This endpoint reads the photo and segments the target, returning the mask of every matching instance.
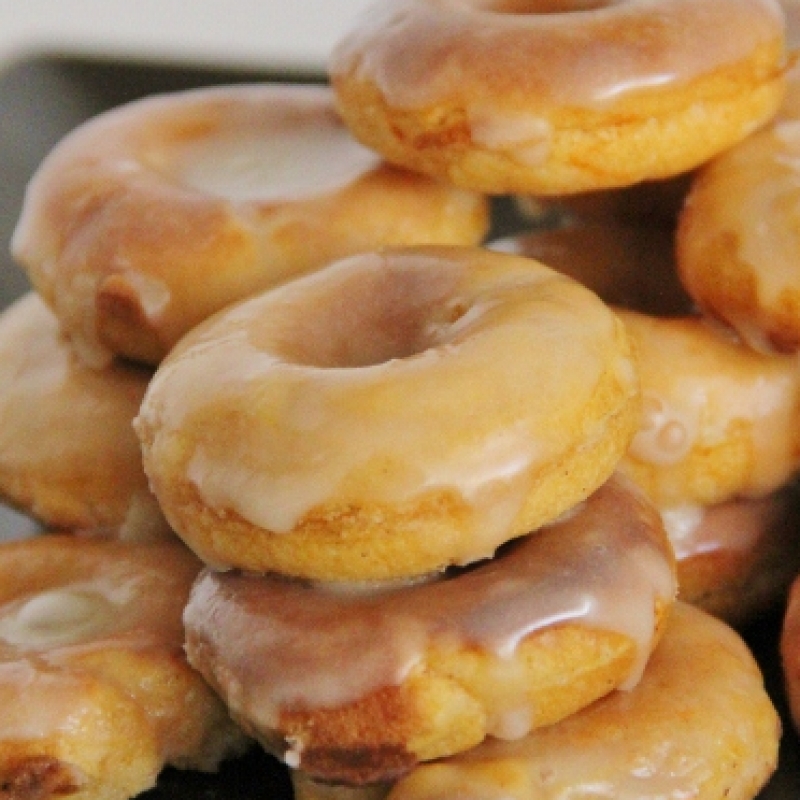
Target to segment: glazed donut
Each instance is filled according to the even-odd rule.
[[[360,788],[329,787],[301,772],[292,773],[296,800],[433,800],[444,798],[469,798],[473,800],[554,800],[558,798],[613,798],[617,800],[642,800],[646,798],[691,798],[695,800],[753,800],[777,766],[780,719],[764,689],[760,670],[742,640],[728,626],[696,609],[680,604],[671,613],[667,629],[638,686],[629,693],[614,693],[569,718],[514,742],[488,741],[469,752],[419,767],[392,786]]]
[[[800,371],[793,357],[755,352],[690,312],[691,304],[677,281],[671,256],[670,233],[665,229],[588,226],[517,236],[492,244],[493,248],[537,258],[583,282],[613,306],[626,326],[638,357],[643,405],[640,427],[618,468],[640,485],[660,509],[688,505],[713,505],[739,497],[763,497],[784,485],[800,467]]]
[[[598,298],[579,284],[533,261],[470,247],[402,248],[348,258],[236,306],[189,334],[155,373],[135,423],[143,446],[145,469],[166,516],[179,535],[210,565],[328,580],[385,580],[422,574],[486,557],[505,541],[528,532],[568,510],[606,480],[629,443],[640,416],[638,381],[622,325]]]
[[[630,312],[620,312],[640,355],[644,411],[641,425],[619,469],[634,479],[661,508],[687,502],[713,504],[737,497],[762,497],[786,483],[800,467],[800,372],[793,358],[756,353],[737,341],[726,339],[696,316],[664,320]]]
[[[214,771],[222,759],[242,751],[247,740],[231,722],[222,703],[184,659],[181,613],[200,565],[180,543],[136,544],[70,535],[44,534],[31,540],[0,544],[0,732],[0,795],[11,798],[45,798],[67,795],[78,800],[124,800],[152,787],[163,765]]]
[[[621,685],[629,687],[637,683],[675,594],[673,555],[657,512],[629,482],[611,480],[560,522],[514,542],[496,556],[465,571],[395,587],[382,585],[375,589],[307,583],[273,576],[253,577],[207,570],[195,585],[184,615],[189,660],[219,692],[242,727],[295,767],[326,780],[361,783],[392,779],[420,762],[468,749],[489,735],[511,740],[567,716]]]
[[[355,136],[392,162],[487,193],[560,195],[628,185],[686,172],[744,137],[776,113],[783,93],[784,17],[776,0],[595,0],[591,2],[526,0],[384,0],[373,7],[331,53],[329,72],[340,112]]]
[[[90,529],[117,529],[124,538],[141,540],[173,535],[149,489],[142,465],[141,450],[132,425],[152,373],[120,362],[100,371],[89,369],[78,359],[68,342],[61,336],[55,317],[38,296],[31,292],[0,313],[0,497],[50,527]]]
[[[796,352],[800,347],[800,286],[796,266],[800,245],[800,230],[796,209],[800,199],[798,158],[800,154],[800,120],[781,120],[712,161],[698,172],[680,217],[677,241],[677,258],[681,281],[703,311],[733,328],[747,344],[761,351]]]
[[[693,506],[675,507],[661,511],[667,533],[675,550],[680,599],[723,619],[732,625],[743,626],[782,602],[794,577],[800,570],[800,540],[797,535],[798,512],[800,505],[797,488],[791,485],[764,498],[753,500],[733,500],[709,507]]]
[[[13,254],[56,313],[84,359],[93,366],[105,364],[114,353],[155,365],[189,328],[227,304],[338,257],[390,244],[475,243],[482,239],[488,222],[486,199],[388,166],[352,139],[334,111],[330,89],[311,86],[251,85],[192,90],[143,99],[105,113],[79,127],[53,149],[30,182],[12,242]]]

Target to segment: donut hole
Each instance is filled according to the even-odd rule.
[[[360,256],[362,269],[339,272],[339,279],[320,283],[284,307],[278,337],[283,358],[299,365],[326,369],[371,367],[419,355],[451,339],[456,323],[469,311],[469,304],[464,298],[451,297],[459,271],[448,267],[439,270],[391,267],[381,256]]]

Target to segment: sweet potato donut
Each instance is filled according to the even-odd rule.
[[[510,0],[381,0],[334,49],[328,67],[341,113],[356,137],[394,162],[463,186],[491,193],[565,194],[622,186],[688,171],[734,143],[775,114],[783,93],[784,18],[775,0]]]
[[[296,800],[421,800],[464,797],[473,800],[553,800],[557,798],[633,800],[648,798],[691,798],[695,800],[752,800],[777,767],[780,722],[764,686],[759,668],[741,639],[727,625],[688,606],[679,603],[671,614],[666,631],[638,686],[630,693],[614,693],[577,714],[515,742],[487,741],[469,752],[420,766],[393,786],[360,788],[328,787],[300,771],[293,774]]]
[[[789,586],[800,569],[800,537],[796,534],[800,502],[797,487],[791,485],[764,498],[752,500],[734,500],[707,507],[689,505],[662,510],[662,517],[676,556],[680,598],[737,626],[750,622],[782,601]]]
[[[732,327],[746,343],[762,351],[796,352],[800,347],[800,272],[797,267],[800,250],[800,165],[800,120],[781,120],[715,159],[698,172],[680,218],[677,253],[681,279],[690,294],[704,311]]]
[[[292,765],[324,779],[361,783],[394,778],[419,762],[471,748],[488,735],[511,740],[566,716],[619,686],[637,683],[675,594],[672,552],[657,512],[629,482],[610,480],[564,520],[517,541],[493,558],[464,570],[417,583],[377,588],[313,584],[272,576],[256,577],[206,571],[196,584],[185,612],[188,658],[218,690],[241,725]]]
[[[606,480],[629,443],[639,418],[638,381],[622,325],[598,298],[579,284],[533,261],[470,247],[402,248],[351,257],[236,306],[190,333],[156,373],[135,423],[143,445],[145,469],[168,520],[189,545],[209,564],[328,580],[389,579],[421,574],[488,556],[503,542],[528,532],[569,509]]]
[[[13,800],[65,796],[79,800],[124,800],[153,786],[160,770],[167,764],[183,768],[214,770],[222,759],[242,750],[246,740],[230,720],[222,703],[184,659],[181,614],[200,564],[180,543],[138,544],[60,534],[46,534],[30,540],[0,544],[0,794]]]
[[[618,469],[635,480],[661,509],[686,505],[713,505],[739,497],[763,497],[784,485],[800,467],[800,371],[793,356],[758,353],[691,312],[691,303],[679,285],[672,260],[671,233],[663,229],[587,225],[521,236],[494,243],[491,247],[540,259],[585,283],[614,307],[628,330],[638,357],[643,405],[641,425]]]
[[[31,292],[0,314],[0,497],[51,527],[83,529],[115,528],[127,539],[147,539],[172,534],[148,486],[141,459],[141,450],[132,426],[152,372],[118,362],[99,372],[84,366],[60,332],[54,315],[37,295]]]
[[[328,88],[307,86],[253,85],[192,90],[137,101],[99,116],[76,129],[54,148],[30,182],[12,244],[14,253],[90,364],[104,364],[114,352],[155,365],[187,329],[224,305],[338,257],[390,244],[477,243],[487,228],[486,199],[389,166],[353,140],[335,112]]]

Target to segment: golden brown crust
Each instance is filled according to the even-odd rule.
[[[45,800],[52,797],[76,794],[82,787],[84,780],[79,771],[69,765],[47,756],[33,756],[21,759],[18,763],[9,763],[4,768],[4,773],[0,781],[0,799],[5,800]]]
[[[0,319],[0,497],[49,526],[71,529],[114,529],[131,539],[173,536],[149,489],[141,460],[141,452],[132,425],[152,373],[120,362],[98,372],[85,366],[61,334],[55,317],[37,294],[29,293],[4,311]]]
[[[11,798],[48,798],[68,793],[77,800],[123,800],[152,787],[166,763],[181,768],[215,770],[222,759],[242,751],[244,739],[213,692],[187,663],[182,651],[183,636],[181,612],[199,564],[180,544],[131,544],[67,534],[45,534],[34,539],[4,544],[0,550],[0,705],[0,778]]]
[[[431,652],[424,671],[397,688],[386,689],[346,708],[308,712],[282,712],[280,722],[285,740],[302,743],[300,754],[303,770],[329,781],[362,784],[395,779],[420,763],[477,746],[486,736],[492,662],[485,654],[467,649],[456,652]],[[529,687],[535,687],[536,713],[531,724],[537,728],[560,720],[608,693],[631,668],[635,649],[628,638],[611,632],[586,630],[576,626],[564,626],[520,645],[515,658]],[[582,670],[568,670],[571,664],[583,664]]]
[[[257,573],[274,572],[318,580],[384,580],[432,572],[453,564],[453,553],[458,551],[460,535],[467,525],[468,507],[450,491],[432,492],[411,504],[362,504],[358,507],[331,502],[309,512],[289,535],[261,529],[229,511],[216,512],[204,503],[191,483],[175,477],[191,446],[188,442],[174,466],[164,459],[151,479],[155,490],[175,529],[201,559],[211,565],[235,565]],[[608,414],[602,422],[604,434],[595,441],[582,442],[532,477],[530,496],[515,528],[517,536],[522,536],[555,518],[602,483],[616,464],[625,442],[629,442],[638,420],[634,407],[628,406]],[[616,376],[611,375],[607,385],[598,387],[593,404],[597,411],[587,409],[584,422],[597,417],[616,392]]]
[[[416,764],[470,749],[488,737],[516,738],[567,717],[618,687],[635,682],[662,633],[674,597],[673,554],[658,513],[628,481],[612,480],[561,522],[514,543],[493,558],[453,574],[416,583],[357,587],[315,585],[273,576],[246,576],[205,571],[196,583],[184,615],[188,658],[227,701],[233,717],[271,752],[323,780],[358,784],[389,780]]]
[[[557,724],[535,731],[523,740],[512,742],[489,741],[469,752],[418,767],[398,782],[363,787],[322,783],[303,771],[291,772],[297,800],[431,800],[444,797],[469,797],[483,800],[501,795],[513,800],[562,796],[593,797],[599,785],[610,796],[625,798],[649,796],[690,796],[699,800],[752,800],[776,768],[781,721],[764,688],[761,673],[742,641],[722,623],[682,603],[673,610],[665,637],[655,652],[639,686],[628,693],[615,693]]]
[[[325,580],[381,580],[420,574],[485,557],[504,541],[528,533],[581,501],[608,478],[638,425],[639,396],[632,354],[623,325],[594,294],[533,261],[466,247],[394,249],[349,259],[248,301],[189,334],[153,380],[136,422],[151,485],[176,532],[209,564]],[[577,366],[565,377],[556,349]],[[441,320],[443,310],[462,308],[452,319]],[[373,354],[366,342],[386,342]],[[207,382],[224,369],[225,381]]]
[[[350,253],[393,244],[478,243],[489,225],[486,199],[387,165],[352,141],[336,115],[329,90],[318,86],[280,86],[267,84],[195,90],[142,100],[103,114],[74,131],[53,149],[31,181],[13,239],[13,252],[87,361],[96,366],[107,362],[113,353],[156,365],[186,331],[227,304]],[[284,188],[279,182],[284,164],[312,170],[327,153],[330,160],[311,189]],[[286,158],[280,149],[294,124],[298,148],[309,147],[318,155]],[[276,171],[277,197],[260,162],[277,160],[283,165]],[[239,163],[225,174],[226,159],[239,157]],[[332,141],[332,153],[325,149],[326,135]],[[251,183],[236,185],[252,173]],[[268,150],[274,138],[277,155]],[[245,162],[251,172],[239,174]]]
[[[748,346],[763,352],[794,353],[800,346],[800,289],[795,279],[797,228],[794,210],[797,199],[795,160],[800,149],[797,121],[780,120],[717,157],[697,172],[679,219],[677,238],[677,263],[682,282],[699,307],[710,316],[732,329]]]
[[[673,256],[673,229],[665,227],[586,224],[533,232],[495,242],[492,247],[539,259],[583,283],[616,309],[627,329],[637,356],[644,411],[638,431],[618,468],[636,481],[661,509],[688,504],[715,505],[739,497],[762,497],[780,488],[794,475],[800,465],[800,373],[792,356],[757,352],[692,310],[691,301],[678,281]]]
[[[694,14],[690,4],[662,3],[661,30],[646,11],[637,16],[635,4],[615,4],[613,13],[593,9],[560,19],[545,15],[537,30],[536,7],[515,26],[502,4],[461,3],[443,10],[438,3],[406,3],[382,6],[335,49],[329,67],[341,114],[355,135],[396,163],[469,187],[492,193],[556,195],[629,185],[641,181],[669,177],[689,170],[732,145],[775,114],[784,93],[781,21],[765,3],[746,10],[734,3],[713,5],[714,31],[731,24],[730,40],[751,39],[750,51],[686,70],[680,80],[662,81],[657,74],[627,74],[597,88],[601,99],[576,97],[577,92],[557,84],[563,72],[574,82],[583,65],[587,82],[607,72],[596,66],[626,50],[619,42],[638,41],[642,48],[629,48],[630,64],[661,60],[663,73],[671,74],[663,60],[670,47],[689,46],[669,36],[669,25],[698,33],[709,20],[681,20],[680,14]],[[680,73],[684,56],[676,50],[675,63]],[[580,34],[570,37],[571,25],[580,26]],[[425,84],[423,70],[431,75]]]

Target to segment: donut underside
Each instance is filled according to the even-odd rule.
[[[157,496],[172,526],[205,563],[223,567],[232,566],[258,572],[272,572],[318,580],[377,580],[425,574],[459,562],[452,554],[465,551],[461,539],[470,524],[468,505],[451,491],[432,492],[418,500],[394,507],[379,503],[356,505],[332,502],[310,510],[290,533],[276,533],[256,527],[231,511],[213,509],[204,504],[195,485],[181,477],[193,443],[179,439],[159,449],[159,471],[150,475]],[[609,477],[638,425],[638,402],[629,396],[620,397],[620,388],[614,375],[605,375],[580,423],[588,433],[584,441],[578,432],[571,447],[558,458],[543,466],[531,479],[532,488],[507,540],[537,529],[587,497]],[[464,560],[476,560],[490,556],[493,552],[477,551]]]
[[[688,171],[743,138],[776,112],[784,92],[783,72],[775,68],[775,45],[764,46],[750,59],[676,89],[671,94],[639,92],[635,98],[602,111],[562,108],[541,111],[553,131],[540,157],[521,158],[518,153],[534,143],[516,142],[505,148],[488,148],[473,140],[465,101],[457,96],[437,106],[414,110],[391,109],[376,84],[349,76],[334,76],[340,111],[358,139],[382,153],[389,161],[487,193],[529,193],[555,195],[626,186],[645,180],[666,178]],[[518,113],[530,112],[518,98]]]

